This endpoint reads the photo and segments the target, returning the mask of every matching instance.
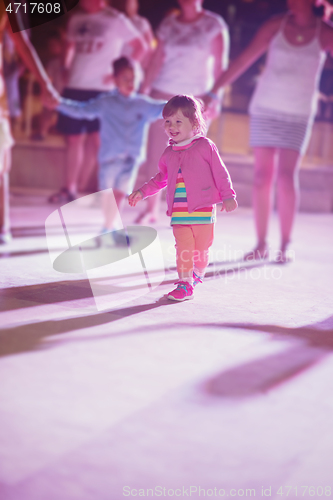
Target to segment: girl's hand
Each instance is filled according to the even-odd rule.
[[[138,191],[135,191],[130,194],[128,199],[130,206],[134,206],[138,203],[137,202],[143,199],[143,196],[140,190],[136,190]]]
[[[238,203],[237,203],[236,199],[231,198],[231,199],[224,200],[222,203],[221,211],[225,210],[226,212],[230,212],[234,210],[238,207]]]

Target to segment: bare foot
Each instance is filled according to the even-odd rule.
[[[288,249],[288,251],[285,247],[285,249],[280,249],[280,250],[276,252],[276,256],[274,260],[276,263],[280,264],[284,264],[292,262],[295,260],[294,252],[292,250]]]
[[[246,261],[261,260],[265,260],[269,258],[269,250],[266,244],[262,245],[259,245],[249,252],[244,255],[243,260]]]

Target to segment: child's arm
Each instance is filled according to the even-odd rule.
[[[142,96],[145,102],[145,115],[147,119],[149,122],[162,118],[162,112],[165,105],[167,101],[154,99],[150,97],[146,96]]]
[[[73,118],[81,119],[85,119],[92,120],[100,117],[103,107],[101,104],[101,98],[99,97],[84,102],[74,101],[75,100],[61,98],[59,106],[57,107],[57,111]]]

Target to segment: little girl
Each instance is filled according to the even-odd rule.
[[[232,211],[237,207],[236,197],[229,174],[219,155],[215,144],[204,136],[206,125],[202,113],[202,107],[198,99],[185,95],[178,95],[169,100],[163,110],[163,117],[165,121],[165,130],[169,138],[169,145],[164,152],[159,162],[159,172],[138,190],[133,192],[129,197],[129,204],[134,207],[138,201],[153,195],[167,186],[167,215],[171,216],[171,222],[176,243],[178,280],[177,287],[166,296],[171,300],[180,301],[192,299],[194,288],[197,284],[202,282],[208,262],[209,254],[209,248],[213,242],[216,213],[216,203],[222,202],[221,210]]]

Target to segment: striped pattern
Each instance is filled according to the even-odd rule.
[[[188,212],[188,207],[186,190],[184,180],[182,174],[181,169],[179,169],[176,182],[176,186],[172,211],[171,225],[176,224],[207,224],[214,223],[216,218],[216,211],[215,206],[211,205],[203,208],[198,209],[191,213]]]
[[[250,145],[253,147],[270,147],[290,149],[295,150],[303,154],[306,150],[311,133],[312,127],[312,120],[307,120],[305,117],[304,120],[294,121],[285,120],[275,116],[255,115],[251,115],[250,128]]]

